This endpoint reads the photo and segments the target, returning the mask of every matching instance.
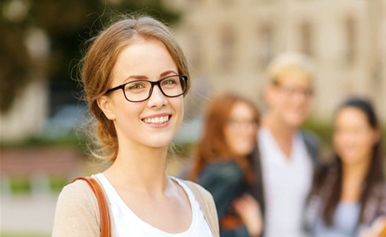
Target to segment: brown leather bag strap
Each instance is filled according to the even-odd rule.
[[[96,197],[98,204],[100,216],[100,225],[101,237],[110,237],[110,224],[109,211],[106,199],[103,191],[99,184],[94,178],[90,177],[77,177],[71,182],[75,182],[77,180],[82,180],[86,182],[90,187],[94,193]]]

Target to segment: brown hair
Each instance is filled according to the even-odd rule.
[[[102,112],[97,103],[97,98],[103,95],[109,88],[113,69],[119,55],[123,49],[134,42],[139,39],[155,39],[160,41],[165,45],[178,68],[178,73],[189,77],[188,69],[186,59],[180,47],[172,35],[168,27],[159,21],[147,16],[126,18],[118,21],[99,33],[96,37],[92,38],[92,42],[87,52],[82,61],[81,70],[81,77],[84,88],[85,95],[85,99],[88,104],[90,112],[96,119],[96,127],[98,138],[96,142],[99,149],[91,151],[94,156],[110,161],[115,160],[118,150],[118,145],[117,136],[113,122],[105,117],[104,113]],[[190,79],[188,82],[186,93],[188,92],[190,85]]]
[[[203,133],[203,136],[197,147],[196,155],[193,166],[188,176],[189,179],[196,181],[203,168],[210,162],[223,159],[231,159],[235,161],[244,172],[247,183],[252,182],[253,174],[248,157],[242,157],[234,153],[230,148],[225,139],[224,132],[228,122],[232,108],[237,103],[241,102],[247,104],[254,111],[257,124],[259,121],[259,112],[255,104],[247,99],[237,95],[229,93],[227,93],[213,99],[207,112]]]

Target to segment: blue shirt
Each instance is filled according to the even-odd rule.
[[[357,228],[359,219],[360,211],[360,204],[356,202],[340,202],[337,207],[334,215],[333,222],[331,226],[327,226],[321,218],[320,215],[316,220],[316,222],[312,231],[312,237],[350,237],[357,236],[358,232]]]

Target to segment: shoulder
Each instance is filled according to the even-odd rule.
[[[320,146],[321,142],[319,137],[313,132],[307,129],[303,128],[300,131],[301,134],[304,141],[307,146],[310,146],[314,148],[318,148]]]
[[[196,199],[199,204],[200,208],[201,209],[208,224],[214,236],[219,236],[219,230],[218,217],[216,208],[213,197],[212,196],[208,191],[201,186],[193,182],[186,180],[181,180],[192,192]]]
[[[364,214],[363,223],[368,224],[372,222],[377,219],[377,218],[386,216],[386,185],[385,181],[374,185],[370,191],[370,193],[364,207]]]
[[[301,128],[300,133],[303,140],[307,150],[308,150],[309,154],[310,155],[315,166],[321,165],[320,164],[320,153],[321,143],[319,138],[313,133],[307,130]]]
[[[73,183],[69,184],[63,188],[58,198],[57,205],[57,210],[58,214],[71,215],[86,214],[94,216],[97,216],[98,208],[98,204],[95,196],[93,192],[86,182],[78,180]]]
[[[179,180],[186,185],[193,194],[193,195],[199,204],[202,209],[203,207],[203,211],[207,212],[212,209],[216,209],[215,208],[215,206],[213,197],[210,192],[198,184],[195,183],[191,181],[185,180]],[[213,212],[213,210],[212,211],[209,212]],[[214,215],[217,216],[217,215],[218,214]]]
[[[56,207],[53,231],[53,236],[94,236],[98,234],[99,218],[99,213],[97,201],[95,195],[86,182],[79,180],[64,187],[59,196]],[[71,225],[71,229],[67,227]]]
[[[83,204],[83,202],[90,202],[95,201],[97,204],[96,199],[94,193],[86,182],[79,180],[78,180],[73,183],[71,183],[65,186],[61,192],[58,199],[58,203],[61,202],[69,202],[73,205],[78,203]]]
[[[380,199],[383,205],[384,203],[386,209],[386,207],[386,181],[383,182],[378,184],[373,187],[374,196],[378,196]],[[386,210],[385,209],[385,214],[386,212]]]
[[[212,197],[212,195],[204,188],[198,184],[188,180],[181,180],[194,194],[196,197],[196,193],[194,192],[197,192],[204,197],[211,199]]]

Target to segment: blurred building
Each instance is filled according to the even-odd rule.
[[[316,88],[313,117],[323,121],[329,121],[333,111],[343,98],[352,94],[367,96],[374,100],[384,121],[386,120],[386,60],[386,0],[209,0],[162,0],[165,5],[182,13],[182,19],[174,29],[176,35],[188,57],[192,76],[192,91],[188,97],[187,118],[196,116],[211,94],[227,90],[235,90],[261,103],[261,91],[266,82],[265,71],[268,62],[277,54],[288,51],[298,51],[309,55],[315,62],[317,71]],[[0,141],[5,142],[22,140],[41,131],[48,114],[47,110],[49,97],[47,83],[37,70],[30,75],[39,78],[28,85],[18,98],[13,107],[7,114],[0,114]],[[39,29],[30,33],[26,40],[31,55],[39,62],[45,59],[49,45],[45,35]]]
[[[386,115],[386,58],[386,0],[222,0],[163,0],[170,6],[183,13],[182,21],[175,29],[178,39],[187,55],[190,64],[193,79],[193,100],[204,100],[210,94],[230,89],[239,91],[257,101],[261,102],[261,90],[265,83],[265,70],[268,62],[277,54],[288,51],[298,51],[309,55],[315,62],[317,68],[316,93],[313,117],[323,121],[329,121],[333,111],[343,98],[351,94],[366,96],[372,98],[385,121]]]

